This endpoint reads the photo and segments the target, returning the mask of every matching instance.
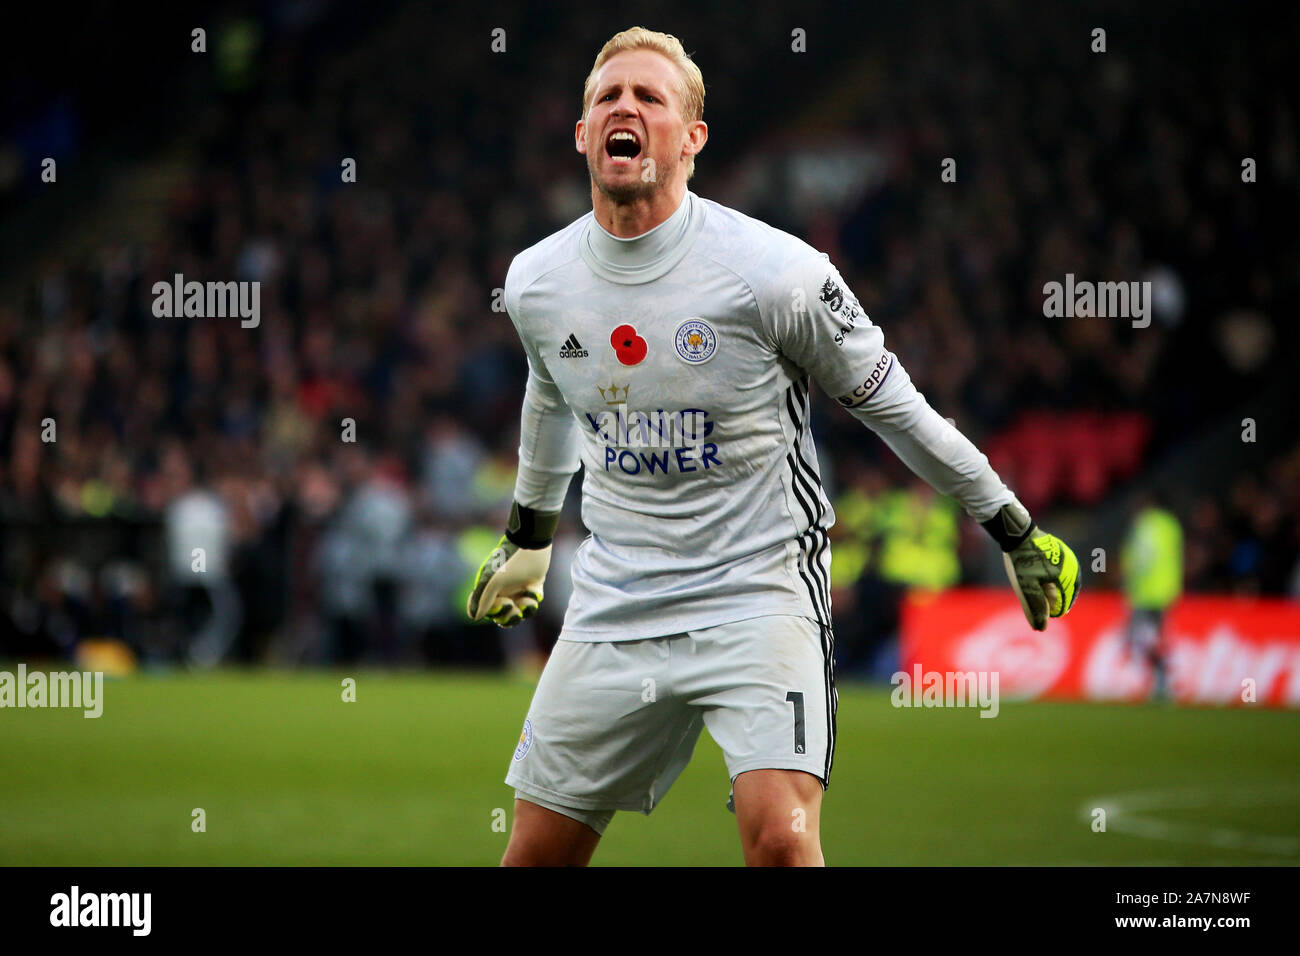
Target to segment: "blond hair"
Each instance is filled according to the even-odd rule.
[[[617,33],[602,47],[584,84],[583,99],[583,117],[588,113],[592,99],[596,74],[606,62],[618,53],[641,49],[653,50],[668,59],[677,67],[680,74],[679,94],[683,118],[688,122],[702,120],[705,90],[702,74],[698,66],[685,51],[679,39],[672,35],[637,26]],[[688,162],[687,178],[694,174],[694,156]]]

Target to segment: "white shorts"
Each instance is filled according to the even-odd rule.
[[[806,770],[828,787],[833,756],[837,694],[834,687],[832,632],[812,620],[794,616],[766,616],[666,637],[608,642],[559,640],[540,678],[506,780],[521,798],[578,819],[601,834],[617,809],[650,813],[689,762],[703,726],[722,748],[731,780],[744,771],[759,769]]]

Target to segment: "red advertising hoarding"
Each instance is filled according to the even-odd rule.
[[[1026,699],[1045,698],[1136,701],[1147,697],[1154,677],[1142,655],[1129,653],[1124,639],[1128,612],[1119,594],[1085,591],[1067,617],[1052,620],[1044,633],[1031,630],[1009,589],[957,589],[940,593],[915,592],[905,601],[902,631],[902,668],[908,672],[918,663],[926,672],[998,671],[1002,697]],[[1183,703],[1300,708],[1300,601],[1198,596],[1184,598],[1165,617],[1164,640],[1172,697]]]

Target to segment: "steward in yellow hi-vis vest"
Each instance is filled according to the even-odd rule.
[[[1180,523],[1172,512],[1155,504],[1147,504],[1138,513],[1121,555],[1125,597],[1131,609],[1127,637],[1130,654],[1141,653],[1151,665],[1154,677],[1152,689],[1153,698],[1168,697],[1168,679],[1164,641],[1164,614],[1182,593],[1183,573],[1183,536]]]
[[[1125,595],[1132,608],[1153,611],[1163,611],[1176,601],[1182,592],[1183,536],[1178,519],[1170,512],[1158,507],[1147,507],[1139,513],[1125,545],[1122,557]]]

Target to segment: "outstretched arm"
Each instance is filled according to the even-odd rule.
[[[1037,630],[1045,630],[1048,617],[1059,617],[1069,610],[1078,594],[1078,562],[1065,542],[1037,528],[1027,510],[1004,484],[980,451],[952,423],[940,417],[913,385],[905,371],[893,356],[891,378],[871,400],[848,411],[878,434],[912,471],[940,492],[956,499],[994,538],[1003,549],[1005,569],[1029,623]]]
[[[799,256],[765,303],[767,325],[780,351],[814,376],[822,387],[847,411],[877,433],[913,472],[940,492],[953,498],[1000,543],[1008,575],[1030,625],[1039,630],[1045,629],[1048,617],[1066,614],[1078,593],[1078,562],[1062,540],[1039,530],[1028,513],[991,467],[986,457],[951,423],[939,415],[918,392],[896,357],[884,347],[883,333],[869,319],[836,270],[823,255]]]

